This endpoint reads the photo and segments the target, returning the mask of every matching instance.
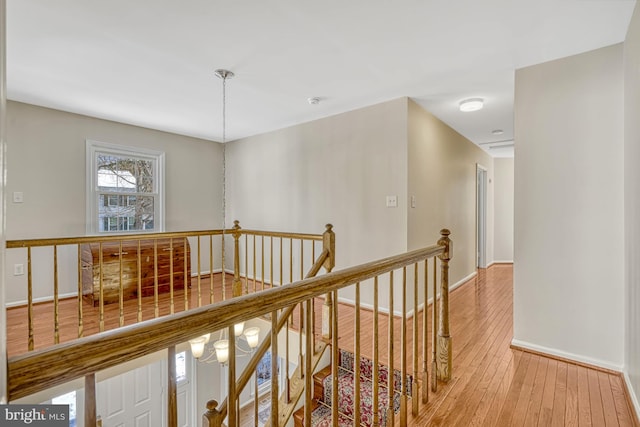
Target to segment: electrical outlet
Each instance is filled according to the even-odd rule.
[[[24,275],[24,264],[14,264],[14,274],[15,276]]]
[[[397,207],[397,197],[396,195],[392,195],[390,196],[386,196],[386,206],[389,207]]]

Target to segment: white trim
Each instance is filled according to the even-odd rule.
[[[478,272],[473,272],[464,278],[449,287],[449,291],[452,291],[470,280],[476,276]],[[350,299],[342,297],[338,297],[338,302],[353,306],[356,305],[354,301]],[[373,305],[368,304],[360,302],[360,307],[370,310],[373,310]],[[380,313],[389,314],[389,309],[385,307],[379,307],[378,310]],[[402,317],[402,312],[394,310],[393,315],[398,317]],[[407,318],[413,317],[413,309],[407,312]],[[427,299],[427,305],[431,305],[433,302],[433,297]],[[424,308],[424,302],[418,306],[418,311],[422,311]]]
[[[515,262],[512,260],[494,260],[487,265],[487,269],[488,268],[495,264],[512,264]]]
[[[165,152],[144,148],[127,146],[86,139],[85,143],[86,167],[86,233],[89,235],[99,235],[137,233],[146,232],[142,230],[138,230],[113,232],[98,232],[99,226],[97,222],[97,200],[95,200],[95,196],[97,189],[97,183],[95,179],[96,166],[94,161],[96,151],[111,153],[118,155],[130,155],[133,157],[146,157],[154,160],[156,168],[155,173],[154,180],[156,188],[158,206],[154,208],[154,221],[155,229],[147,232],[164,232],[165,226]]]
[[[20,306],[26,306],[28,301],[26,300],[20,300],[18,301],[10,302],[6,303],[6,307],[8,308]],[[33,304],[45,302],[49,302],[54,300],[53,296],[44,296],[46,297],[33,298],[32,302]],[[59,294],[57,298],[62,299],[68,298],[77,297],[77,292],[73,292],[71,293]]]
[[[623,371],[623,378],[625,382],[630,398],[636,414],[637,418],[640,418],[640,402],[631,383],[631,381],[626,371]]]
[[[622,372],[622,365],[620,365],[597,359],[586,356],[580,355],[542,346],[519,340],[514,338],[511,342],[512,345],[541,353],[591,365],[618,372]]]

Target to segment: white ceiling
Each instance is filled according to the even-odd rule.
[[[294,0],[260,1],[176,0],[7,0],[8,32],[7,83],[9,99],[211,140],[221,141],[221,81],[212,74],[216,68],[227,68],[237,75],[227,83],[227,141],[249,136],[404,96],[408,96],[493,155],[511,155],[512,147],[489,149],[488,142],[513,140],[514,69],[598,48],[623,41],[636,0],[395,0],[328,0],[317,2]],[[485,98],[485,109],[470,113],[458,112],[458,101],[471,97]],[[321,97],[319,105],[308,105],[307,97]],[[504,129],[503,135],[491,135],[492,129]]]

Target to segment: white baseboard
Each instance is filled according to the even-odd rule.
[[[601,360],[560,350],[546,347],[515,339],[512,339],[511,344],[514,346],[519,347],[537,352],[546,354],[564,359],[566,359],[585,364],[606,369],[611,371],[622,372],[624,366]]]
[[[625,382],[627,390],[636,414],[636,418],[640,419],[640,402],[636,393],[636,391],[632,386],[630,379],[626,371],[623,371],[623,378]]]
[[[19,300],[21,301],[7,302],[5,306],[7,308],[21,306],[27,306],[27,300]],[[32,303],[36,303],[49,302],[54,300],[53,296],[47,296],[45,297],[33,298]],[[58,297],[59,299],[72,298],[77,298],[77,292],[73,292],[71,293],[59,294]]]
[[[450,285],[449,290],[452,291],[473,278],[478,274],[475,271],[470,274],[464,278],[452,285]],[[353,306],[356,302],[354,300],[342,297],[338,297],[338,302]],[[373,305],[364,303],[360,303],[361,308],[367,309],[373,311]],[[379,307],[378,311],[381,313],[388,314],[389,313],[389,309],[385,307]],[[398,310],[394,310],[393,315],[398,317],[402,317],[402,312]],[[412,309],[407,312],[407,318],[413,317],[414,310]],[[424,303],[420,303],[418,307],[418,311],[422,311],[424,308]],[[433,298],[428,298],[427,305],[431,305],[433,302]]]
[[[512,260],[494,260],[487,265],[487,269],[488,268],[495,264],[512,264],[515,262]]]

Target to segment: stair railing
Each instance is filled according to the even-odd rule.
[[[255,352],[235,384],[231,384],[231,379],[227,398],[217,410],[217,402],[213,400],[208,402],[207,411],[203,417],[203,426],[220,426],[229,413],[229,424],[234,426],[236,414],[228,412],[228,401],[234,402],[234,408],[237,404],[237,398],[249,382],[261,360],[268,350],[272,348],[277,336],[284,328],[286,335],[285,356],[285,367],[289,367],[289,324],[295,309],[299,307],[301,321],[298,325],[301,338],[303,330],[307,339],[304,350],[302,348],[302,342],[300,338],[299,361],[304,357],[310,357],[323,349],[316,346],[315,327],[312,320],[315,316],[314,306],[309,299],[305,304],[292,305],[281,310],[279,314],[275,311],[271,313],[272,323],[271,333],[267,335]],[[313,265],[305,277],[307,279],[315,277],[323,267],[330,273],[335,264],[335,234],[332,230],[332,225],[328,224],[323,235],[323,249]],[[281,401],[286,404],[291,404],[291,380],[288,368],[284,368],[286,373],[284,396]],[[229,362],[229,379],[235,378],[235,359],[230,357]],[[279,407],[280,395],[276,392],[272,392],[272,407]],[[327,298],[325,294],[325,301],[322,316],[331,316],[331,306],[326,303]],[[257,389],[254,398],[254,416],[257,416],[258,399]],[[278,390],[277,377],[272,375],[272,390]],[[293,398],[293,405],[300,398],[299,386]],[[330,336],[330,330],[323,330],[323,336]],[[282,424],[286,423],[288,417],[283,417],[287,419],[279,419]],[[277,364],[277,357],[273,356],[272,361]],[[272,368],[272,372],[277,372],[277,365]],[[305,377],[304,373],[300,369],[300,376]],[[307,380],[311,378],[310,374],[306,376]],[[328,319],[322,323],[329,324]],[[299,362],[299,367],[304,365]]]
[[[433,275],[433,333],[431,390],[435,392],[438,381],[448,381],[451,377],[451,339],[448,321],[448,271],[452,248],[449,230],[443,230],[437,244],[426,248],[297,282],[282,288],[277,303],[264,308],[271,313],[272,328],[270,334],[263,343],[256,360],[271,349],[272,373],[269,425],[279,427],[285,425],[288,419],[281,414],[281,402],[276,375],[279,352],[277,336],[294,308],[301,303],[305,306],[300,339],[305,341],[306,352],[300,362],[304,376],[304,398],[300,425],[311,426],[313,393],[312,376],[314,368],[312,361],[314,332],[308,333],[311,323],[313,300],[328,291],[331,296],[331,374],[328,378],[331,385],[331,402],[322,401],[318,404],[331,406],[331,425],[337,426],[348,419],[356,426],[361,426],[360,404],[362,399],[360,383],[364,372],[359,361],[369,349],[365,348],[368,343],[373,348],[372,357],[372,408],[380,408],[383,398],[379,391],[385,389],[392,402],[399,395],[399,415],[395,412],[393,403],[389,404],[387,412],[371,416],[373,426],[392,425],[396,422],[405,427],[411,418],[419,415],[420,406],[428,403],[429,362],[427,299],[431,271]],[[256,366],[253,362],[234,382],[235,373],[230,375],[228,404],[223,404],[219,410],[215,401],[209,401],[203,419],[203,427],[219,427],[227,416],[229,426],[239,426],[241,416],[237,403],[238,390],[249,381]],[[353,346],[354,360],[352,364],[354,383],[353,412],[347,416],[340,413],[339,378],[339,363],[341,359],[341,349],[349,345]],[[342,316],[338,300],[338,291],[354,286],[353,337],[344,337],[339,328],[345,324],[338,319]],[[373,284],[372,321],[362,322],[362,286]],[[364,323],[371,323],[374,332],[370,344],[362,339]],[[380,294],[385,292],[384,284],[388,284],[387,303],[385,308],[380,308]],[[413,313],[408,314],[408,291],[413,290]],[[418,303],[420,281],[423,287],[424,304],[421,309]],[[388,335],[385,353],[379,336],[384,334],[384,328]],[[408,322],[412,325],[412,349],[408,345]],[[438,275],[436,258],[440,261],[440,282],[437,284]],[[394,306],[394,297],[399,297],[401,307]],[[388,322],[387,326],[379,320],[386,315]],[[257,409],[254,407],[254,421],[257,426]],[[420,311],[422,311],[422,334],[419,321]],[[277,301],[270,296],[264,302]],[[410,376],[408,362],[409,358],[412,363]],[[258,398],[257,392],[253,399],[256,406]],[[402,276],[400,284],[397,279],[399,271]],[[322,261],[322,257],[316,263],[317,269]],[[429,264],[433,258],[433,266],[430,272]],[[386,369],[386,381],[381,374]],[[409,411],[409,398],[411,398],[411,415]]]

